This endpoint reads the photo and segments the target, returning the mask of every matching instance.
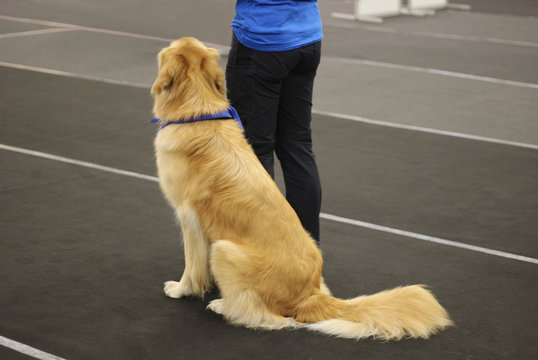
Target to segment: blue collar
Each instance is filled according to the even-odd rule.
[[[163,123],[159,129],[160,130],[167,126],[171,124],[182,124],[195,122],[208,120],[227,119],[235,119],[240,128],[244,131],[244,129],[238,114],[234,107],[230,106],[229,108],[225,110],[215,114],[202,115],[202,116],[196,118],[192,117],[188,119],[184,119],[173,121],[167,121]],[[150,121],[152,123],[157,123],[161,120],[155,118]]]

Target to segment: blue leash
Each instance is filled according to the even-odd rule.
[[[230,106],[229,108],[221,112],[215,114],[203,115],[199,117],[195,118],[184,119],[164,122],[158,131],[171,124],[182,124],[196,122],[201,121],[221,119],[221,120],[228,119],[234,119],[245,134],[244,128],[237,112],[234,107]],[[157,123],[161,120],[155,118],[150,121],[152,123]]]

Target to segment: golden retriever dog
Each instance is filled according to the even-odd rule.
[[[173,42],[158,54],[158,75],[151,89],[154,100],[153,113],[161,124],[154,143],[161,189],[176,213],[183,232],[185,267],[181,280],[165,282],[164,291],[168,297],[203,296],[215,282],[222,298],[210,302],[208,308],[224,317],[232,324],[261,329],[306,328],[341,337],[356,339],[371,337],[384,340],[397,340],[405,337],[425,338],[452,324],[448,314],[431,293],[421,285],[407,286],[346,300],[333,297],[322,280],[322,255],[312,238],[303,228],[296,214],[258,160],[244,136],[242,129],[234,119],[222,119],[181,123],[175,123],[209,114],[217,114],[229,108],[218,52],[193,38],[183,38]]]

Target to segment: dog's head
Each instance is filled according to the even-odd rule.
[[[224,73],[219,64],[219,54],[217,50],[207,47],[195,38],[186,37],[172,42],[169,47],[162,49],[158,55],[158,74],[150,92],[155,96],[155,110],[162,111],[167,107],[177,107],[195,99],[202,99],[209,101],[214,98],[221,101],[225,99],[226,90],[224,83]]]

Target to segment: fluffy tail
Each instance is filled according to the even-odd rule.
[[[430,291],[426,290],[423,285],[413,285],[380,292],[369,296],[363,296],[347,300],[342,300],[323,294],[313,295],[301,305],[295,319],[300,322],[306,323],[307,328],[324,333],[344,338],[361,339],[371,337],[382,340],[398,340],[405,337],[416,338],[427,338],[431,335],[453,324],[446,311],[438,302]]]

